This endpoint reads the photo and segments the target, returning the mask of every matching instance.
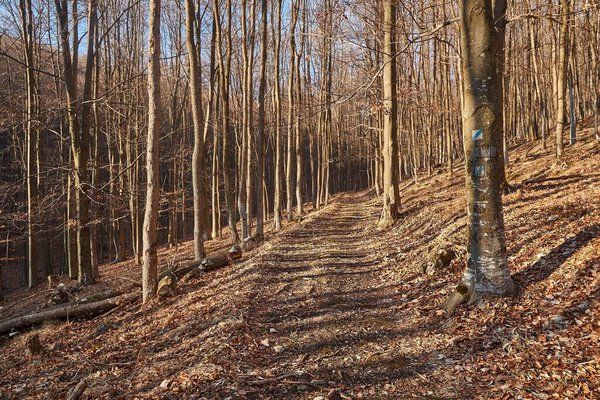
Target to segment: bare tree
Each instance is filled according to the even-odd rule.
[[[288,84],[288,114],[287,137],[287,152],[286,175],[286,191],[287,205],[286,210],[288,222],[293,218],[293,175],[294,145],[294,104],[294,80],[298,78],[295,75],[296,69],[295,69],[297,53],[296,48],[295,32],[298,19],[298,14],[299,0],[293,0],[290,5],[291,19],[290,34],[290,54]]]
[[[556,69],[556,114],[556,157],[562,157],[564,152],[563,134],[566,116],[566,100],[565,102],[566,88],[567,56],[568,52],[569,26],[570,0],[560,0],[560,16],[559,36],[557,45],[558,47],[558,57]]]
[[[276,14],[277,18],[276,35],[274,51],[274,86],[275,108],[275,137],[274,185],[274,228],[276,232],[281,229],[282,184],[282,157],[281,134],[282,118],[280,80],[280,65],[281,33],[281,16],[282,0],[277,0],[277,9]]]
[[[186,44],[188,53],[189,71],[189,82],[191,97],[192,114],[194,129],[194,147],[192,165],[193,198],[194,210],[194,251],[195,259],[199,260],[205,257],[203,237],[205,228],[204,224],[205,216],[205,207],[203,169],[204,163],[204,134],[202,130],[201,94],[200,73],[198,66],[198,53],[195,41],[195,34],[196,12],[193,0],[185,0],[186,18]]]
[[[398,209],[400,205],[400,199],[398,183],[398,161],[397,116],[396,73],[396,56],[395,43],[396,31],[395,27],[396,21],[396,8],[394,0],[385,0],[384,5],[384,29],[383,52],[384,121],[383,134],[383,147],[382,151],[384,163],[383,180],[383,208],[379,223],[380,227],[387,227],[395,223],[398,217]]]
[[[148,125],[146,163],[147,185],[143,230],[142,273],[142,293],[144,302],[155,296],[157,287],[157,224],[160,190],[160,178],[159,174],[160,168],[159,146],[160,142],[160,119],[161,103],[160,80],[161,75],[160,66],[161,49],[160,40],[160,30],[161,0],[150,0],[149,17],[148,68]]]
[[[218,0],[214,0],[213,5],[213,12],[216,22],[217,44],[219,64],[219,81],[221,96],[221,143],[225,200],[228,217],[228,223],[231,234],[231,239],[232,243],[236,244],[240,242],[239,235],[236,226],[234,204],[234,163],[235,159],[234,152],[230,149],[229,140],[231,126],[230,115],[230,104],[229,95],[231,70],[232,50],[232,4],[231,0],[227,0],[227,19],[226,42],[224,39],[220,10],[220,5]],[[223,54],[223,47],[226,47],[226,55]]]
[[[73,24],[71,31],[73,46],[72,53],[69,38],[68,6],[66,0],[56,0],[55,3],[58,16],[63,64],[63,70],[66,98],[68,122],[74,171],[76,214],[77,212],[77,243],[78,277],[80,282],[84,284],[90,284],[95,282],[91,261],[89,205],[90,201],[89,194],[90,186],[87,168],[89,157],[89,136],[91,109],[92,83],[95,54],[94,49],[97,19],[96,0],[88,0],[88,45],[80,124],[79,120],[77,70],[78,72],[78,44],[80,39],[78,35],[77,0],[72,3]]]
[[[19,0],[19,6],[21,17],[21,32],[23,39],[23,43],[26,77],[26,114],[25,126],[27,149],[26,164],[27,203],[28,229],[28,276],[29,288],[34,287],[37,282],[37,249],[38,245],[36,232],[35,207],[37,203],[38,183],[38,179],[35,173],[38,148],[38,134],[35,129],[36,111],[36,103],[37,87],[34,70],[34,57],[33,53],[34,39],[32,16],[32,7],[31,0]]]
[[[263,192],[264,178],[264,142],[265,120],[265,102],[266,80],[267,48],[267,0],[261,0],[262,11],[261,36],[261,48],[259,82],[258,109],[258,123],[256,137],[256,142],[257,156],[255,185],[256,191],[256,238],[261,241],[264,236]]]

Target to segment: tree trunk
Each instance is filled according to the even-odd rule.
[[[160,83],[160,26],[161,0],[150,0],[149,23],[149,37],[148,50],[149,54],[148,65],[148,123],[146,163],[147,187],[143,231],[142,274],[142,294],[144,302],[156,295],[157,283],[157,224],[160,189],[159,165],[160,121],[161,104]]]
[[[96,26],[96,5],[95,0],[88,0],[88,34],[91,39],[88,42],[88,54],[86,64],[82,110],[82,124],[80,129],[77,100],[77,87],[78,47],[79,39],[77,31],[78,20],[77,15],[77,0],[73,1],[72,11],[73,17],[73,25],[71,34],[73,38],[73,50],[72,55],[70,50],[67,0],[59,0],[55,1],[59,23],[67,108],[68,122],[74,167],[75,201],[77,220],[77,251],[78,277],[80,284],[90,284],[95,282],[92,269],[91,260],[89,216],[89,190],[87,166],[89,155],[89,116],[91,92],[91,81],[93,76],[94,52],[94,41]]]
[[[280,59],[281,37],[281,14],[282,0],[277,0],[277,25],[276,40],[274,52],[274,84],[275,108],[275,145],[274,186],[274,227],[275,231],[281,230],[282,198],[282,164],[281,128],[282,124],[281,107],[280,78]]]
[[[36,231],[36,212],[35,207],[37,207],[38,179],[35,175],[37,154],[38,150],[37,145],[37,134],[34,121],[37,120],[36,109],[36,96],[37,90],[34,71],[33,58],[33,33],[32,10],[31,0],[20,0],[19,5],[21,16],[22,30],[22,34],[24,45],[24,53],[26,72],[26,115],[25,128],[27,148],[26,163],[27,209],[27,219],[28,241],[27,246],[28,252],[27,256],[28,268],[28,284],[29,288],[33,288],[37,282],[38,259],[37,250],[38,245]]]
[[[391,226],[398,218],[398,210],[400,203],[398,180],[397,106],[396,85],[396,61],[395,36],[396,8],[393,0],[386,0],[384,4],[384,11],[383,72],[384,112],[383,145],[382,153],[384,162],[383,181],[383,208],[379,223],[382,228]]]
[[[199,73],[197,47],[196,47],[194,30],[195,22],[195,8],[193,0],[185,0],[186,18],[186,44],[188,53],[189,71],[189,79],[194,135],[194,148],[192,158],[192,181],[193,187],[194,223],[194,234],[193,243],[195,260],[199,260],[205,257],[205,253],[203,237],[205,227],[204,222],[205,207],[203,170],[204,160],[204,135],[202,129],[201,102],[201,86]]]
[[[298,16],[298,11],[297,6],[298,0],[295,0],[290,6],[291,15],[290,38],[290,66],[288,82],[288,115],[287,138],[286,188],[286,195],[287,205],[286,210],[288,222],[293,218],[293,177],[292,173],[294,154],[294,94],[295,64],[296,50],[295,33]]]
[[[304,31],[306,26],[306,12],[304,7],[303,10],[303,30],[301,38],[301,45],[295,55],[294,65],[289,66],[295,69],[296,81],[296,109],[297,107],[295,122],[295,148],[296,170],[296,194],[297,212],[298,216],[303,216],[303,186],[304,182],[303,175],[303,159],[302,155],[303,149],[301,118],[299,110],[302,104],[301,100],[302,96],[301,90],[300,61],[303,51],[305,39]],[[300,5],[298,0],[297,1],[296,12],[299,13]]]
[[[569,0],[561,0],[560,14],[561,13],[559,32],[558,47],[558,57],[556,79],[556,128],[555,132],[556,140],[556,157],[562,157],[564,152],[563,134],[566,116],[565,103],[565,91],[566,86],[565,81],[567,65],[568,37],[569,15],[570,8],[569,5]]]
[[[80,157],[73,157],[76,161],[76,184],[76,198],[78,209],[78,235],[77,239],[78,249],[79,284],[93,284],[96,280],[92,263],[90,215],[90,181],[90,175],[88,169],[88,162],[90,154],[90,128],[92,121],[92,93],[96,56],[96,51],[94,47],[96,39],[97,21],[97,13],[96,0],[88,0],[88,25],[86,65],[81,110],[81,124],[80,143],[78,151]]]
[[[267,58],[267,0],[262,0],[261,49],[260,71],[259,75],[258,116],[258,122],[256,138],[257,161],[255,170],[256,174],[255,186],[256,192],[256,239],[261,240],[264,236],[263,192],[264,176],[263,177],[264,162],[264,147],[265,113],[266,70]]]
[[[502,156],[502,78],[497,64],[499,59],[498,54],[504,50],[501,46],[504,38],[500,37],[504,32],[506,2],[497,0],[493,7],[486,0],[462,0],[461,39],[463,62],[463,92],[464,98],[463,121],[463,129],[466,163],[466,184],[468,213],[467,232],[467,265],[463,278],[463,282],[470,292],[503,295],[511,294],[514,289],[507,262],[502,200],[503,167]]]
[[[221,93],[221,114],[222,149],[223,176],[225,196],[225,201],[228,217],[228,223],[231,234],[231,240],[234,245],[240,242],[236,226],[234,204],[234,166],[235,152],[229,149],[230,124],[229,95],[232,49],[232,7],[231,0],[227,0],[227,33],[226,54],[223,58],[222,48],[224,44],[220,13],[220,4],[218,0],[214,0],[213,5],[213,9],[214,17],[216,21],[219,62],[220,89]]]
[[[569,72],[569,95],[570,117],[570,139],[569,144],[573,145],[577,142],[576,129],[576,124],[577,122],[576,111],[574,94],[573,71]]]

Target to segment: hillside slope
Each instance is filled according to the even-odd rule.
[[[599,397],[600,185],[600,145],[585,137],[557,162],[550,152],[526,146],[510,150],[513,161],[507,175],[520,190],[505,197],[505,217],[510,268],[520,288],[518,296],[476,306],[465,306],[449,317],[439,307],[459,280],[465,257],[465,211],[462,166],[450,177],[445,171],[402,186],[403,215],[398,225],[384,233],[375,228],[380,206],[372,191],[338,195],[330,205],[289,226],[232,266],[180,284],[178,297],[143,307],[133,303],[88,321],[56,322],[36,328],[46,350],[29,361],[22,352],[25,335],[0,339],[0,398],[64,398],[66,392],[84,378],[89,385],[82,398],[249,399],[297,399],[338,398],[390,399],[553,398],[591,399]],[[419,270],[434,247],[442,243],[451,243],[458,256],[449,267],[429,277]],[[102,289],[139,278],[132,261],[104,267]],[[23,304],[0,314],[1,319],[35,306],[35,293],[21,291],[8,299]],[[161,260],[190,257],[190,243],[161,253]],[[226,238],[210,244],[209,251],[226,245]]]

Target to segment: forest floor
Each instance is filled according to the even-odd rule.
[[[428,178],[402,184],[402,219],[389,231],[376,230],[380,204],[373,192],[339,194],[328,206],[308,213],[300,222],[291,223],[235,264],[180,284],[176,297],[141,307],[139,301],[90,320],[48,323],[35,329],[46,350],[29,360],[22,349],[28,333],[0,338],[0,398],[63,398],[69,389],[85,378],[89,386],[82,398],[130,399],[141,398],[184,399],[531,399],[600,399],[600,145],[588,137],[566,150],[567,157],[557,162],[551,151],[525,145],[511,150],[512,162],[507,178],[520,190],[505,196],[505,217],[510,269],[520,289],[516,297],[465,306],[448,316],[440,307],[459,281],[465,261],[465,212],[463,166],[457,166],[453,177],[441,170]],[[131,261],[101,267],[102,283],[89,291],[139,281],[139,272]],[[14,292],[0,311],[0,320],[39,306],[42,289]],[[458,256],[448,268],[431,275],[422,274],[421,267],[435,247],[451,242]],[[190,242],[176,249],[161,250],[161,263],[191,256]],[[209,251],[227,247],[226,238],[209,242]]]

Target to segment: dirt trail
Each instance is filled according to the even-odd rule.
[[[390,339],[401,339],[410,345],[413,319],[401,312],[402,306],[413,299],[402,291],[404,284],[387,280],[385,263],[379,247],[386,247],[375,229],[379,208],[370,201],[372,196],[364,193],[340,195],[333,204],[311,216],[301,227],[278,237],[265,253],[254,260],[253,264],[260,265],[258,273],[260,277],[253,291],[255,308],[248,310],[249,322],[257,342],[262,341],[263,352],[250,354],[251,359],[245,361],[261,373],[261,378],[274,379],[276,383],[262,386],[263,394],[278,398],[311,398],[335,389],[342,394],[368,398],[390,398],[385,384],[400,379],[409,379],[423,370],[422,359],[404,349],[390,346]]]

